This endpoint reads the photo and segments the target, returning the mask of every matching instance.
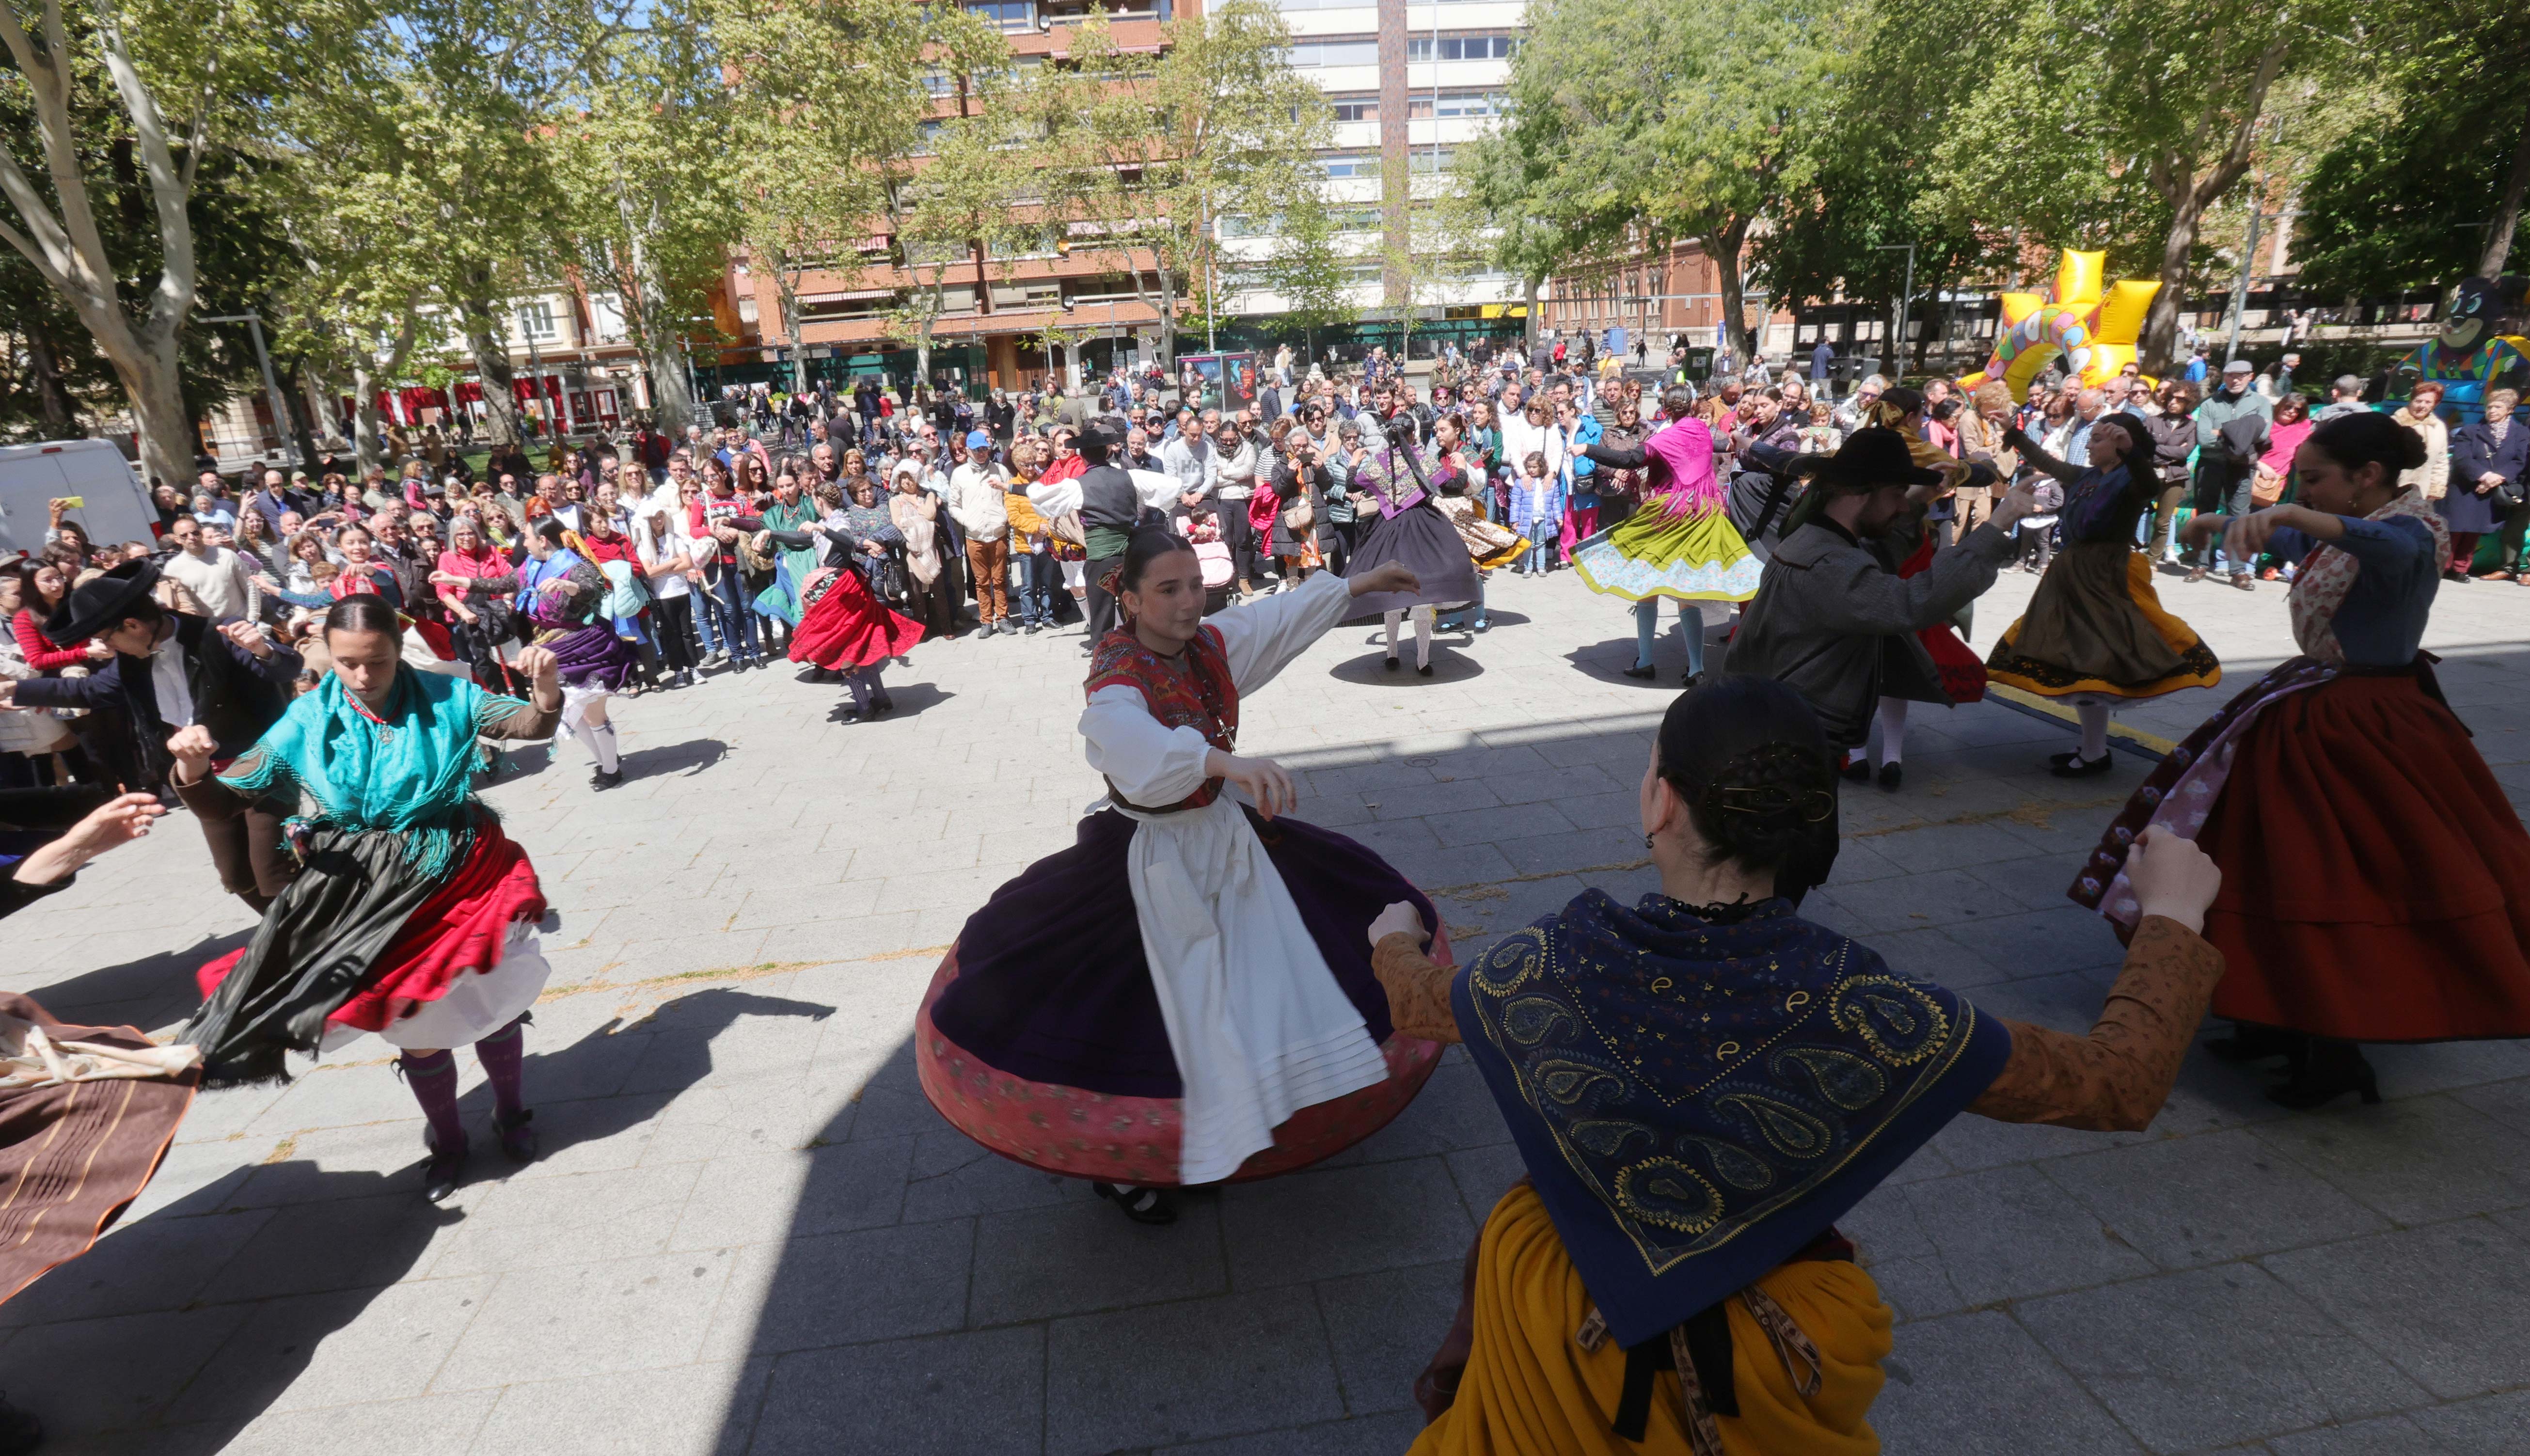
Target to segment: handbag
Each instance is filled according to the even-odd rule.
[[[2255,506],[2262,508],[2274,505],[2282,499],[2287,484],[2286,474],[2263,463],[2256,466],[2251,488],[2251,500]]]
[[[1311,531],[1315,520],[1312,504],[1304,494],[1283,512],[1282,525],[1296,538]]]

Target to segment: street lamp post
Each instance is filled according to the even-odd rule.
[[[246,322],[248,327],[273,417],[275,432],[298,468],[304,470],[312,465],[298,448],[292,431],[285,402],[279,388],[261,330],[258,310],[250,308],[236,315],[196,315],[198,322]]]

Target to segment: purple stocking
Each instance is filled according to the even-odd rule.
[[[429,1130],[428,1143],[435,1152],[464,1147],[466,1140],[457,1105],[458,1076],[453,1053],[444,1049],[424,1054],[407,1050],[398,1059],[406,1080],[427,1119]]]
[[[519,1018],[474,1043],[474,1051],[493,1091],[496,1114],[505,1122],[513,1119],[522,1109],[522,1029],[530,1017],[523,1012]]]

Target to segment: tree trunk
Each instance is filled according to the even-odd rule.
[[[138,454],[145,477],[182,486],[195,476],[195,461],[200,452],[199,436],[182,392],[173,332],[143,353],[125,358],[119,351],[108,351],[108,358],[124,387],[139,432]]]
[[[357,459],[363,476],[372,468],[383,468],[386,463],[383,422],[376,405],[376,384],[357,345],[351,354],[350,364],[356,413],[355,445]]]
[[[2188,262],[2201,224],[2204,206],[2200,188],[2190,187],[2177,202],[2166,237],[2158,276],[2161,283],[2148,311],[2138,351],[2146,373],[2167,373],[2175,364],[2179,316],[2188,281]],[[2253,259],[2243,264],[2253,267]]]
[[[33,386],[49,437],[57,439],[77,438],[85,435],[59,370],[56,353],[38,324],[30,320],[25,327]]]
[[[1732,222],[1711,239],[1714,245],[1709,253],[1716,269],[1727,339],[1736,367],[1742,369],[1755,358],[1752,337],[1745,321],[1744,287],[1740,263],[1740,252],[1747,226],[1745,222]]]
[[[2484,252],[2477,271],[2480,276],[2491,280],[2500,277],[2508,258],[2526,192],[2530,192],[2530,120],[2526,120],[2521,137],[2516,142],[2503,195],[2488,231]]]
[[[687,423],[695,417],[696,405],[692,387],[692,376],[684,340],[672,331],[654,328],[646,333],[644,356],[649,367],[654,426],[672,438],[682,439]]]
[[[492,445],[497,447],[522,442],[523,437],[515,388],[515,375],[504,341],[495,333],[496,323],[488,298],[468,298],[461,302],[460,312],[468,350],[475,364],[484,398]]]
[[[287,412],[288,420],[276,421],[276,428],[295,443],[301,466],[315,477],[319,456],[314,435],[314,419],[308,408],[303,375],[298,367],[285,372],[276,370],[280,391],[282,408]]]
[[[1539,301],[1538,297],[1543,280],[1536,276],[1524,276],[1522,281],[1524,309],[1523,324],[1523,338],[1524,352],[1533,350],[1537,340],[1539,323]]]

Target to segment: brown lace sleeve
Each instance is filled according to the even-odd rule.
[[[504,696],[486,694],[477,712],[476,731],[478,737],[499,740],[529,740],[552,737],[561,709],[543,709],[530,702]]]
[[[1373,950],[1372,969],[1389,997],[1391,1022],[1398,1033],[1447,1044],[1461,1040],[1449,998],[1455,970],[1437,965],[1428,958],[1414,933],[1400,931],[1383,938]]]
[[[2101,1131],[2141,1131],[2148,1127],[2163,1105],[2224,968],[2221,953],[2199,935],[2171,920],[2148,916],[2134,931],[2123,969],[2086,1038],[2006,1019],[2012,1044],[2005,1069],[1967,1110],[1999,1121],[2053,1124]]]

